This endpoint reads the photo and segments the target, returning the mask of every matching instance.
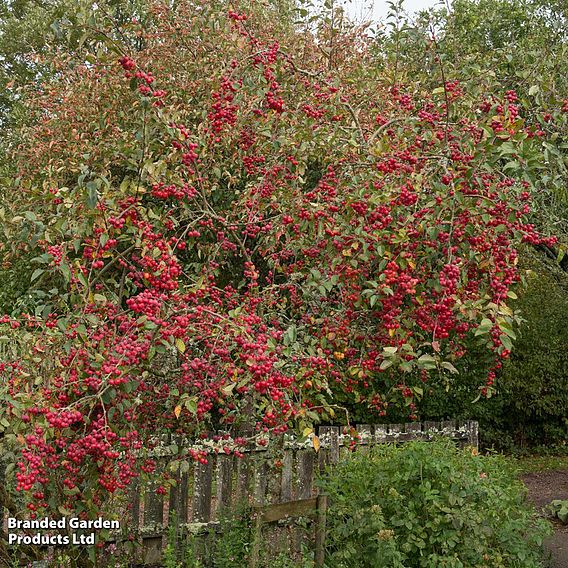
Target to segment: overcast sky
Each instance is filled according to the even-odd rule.
[[[385,17],[389,8],[386,0],[344,0],[344,5],[347,12],[353,17],[358,20],[362,19],[366,20],[370,18],[376,21]],[[434,6],[437,4],[441,4],[445,5],[445,0],[405,0],[404,5],[405,11],[411,14],[422,9],[426,9]]]

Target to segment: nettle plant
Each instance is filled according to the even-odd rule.
[[[303,32],[281,23],[271,9],[244,5],[227,10],[224,2],[179,2],[174,10],[156,1],[142,26],[135,20],[117,31],[104,17],[90,21],[81,51],[51,55],[52,79],[27,95],[34,119],[12,155],[18,171],[5,221],[14,233],[14,255],[38,249],[34,274],[35,313],[3,317],[5,334],[17,352],[0,364],[7,406],[1,410],[5,434],[21,451],[16,470],[17,488],[25,493],[32,515],[58,511],[94,512],[142,471],[152,474],[156,462],[140,458],[160,432],[205,436],[208,430],[249,428],[252,440],[265,445],[268,434],[283,433],[294,423],[302,433],[311,423],[340,416],[345,408],[362,405],[384,415],[389,404],[405,401],[411,417],[430,373],[457,373],[468,340],[477,335],[495,359],[481,394],[491,395],[495,371],[511,350],[517,316],[506,304],[518,279],[517,249],[522,242],[547,243],[527,221],[531,200],[529,183],[513,179],[499,169],[504,145],[527,155],[538,136],[523,120],[512,91],[496,102],[472,102],[455,81],[447,81],[432,93],[386,83],[374,66],[368,40],[361,29]],[[230,443],[216,439],[215,451],[240,453],[247,439]],[[207,461],[207,450],[198,445],[184,450],[183,458]]]

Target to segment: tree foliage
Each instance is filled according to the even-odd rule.
[[[100,8],[72,27],[78,39],[73,50],[48,49],[41,62],[50,72],[21,86],[29,114],[7,151],[11,174],[6,176],[2,214],[8,261],[32,257],[33,269],[24,305],[3,318],[7,357],[0,365],[7,404],[1,416],[6,438],[21,447],[16,478],[32,512],[93,511],[138,475],[137,463],[161,432],[196,434],[214,428],[252,427],[256,444],[294,425],[301,433],[315,421],[336,419],[359,407],[383,416],[391,404],[405,402],[411,417],[430,377],[457,374],[471,344],[486,352],[491,361],[479,394],[491,395],[496,372],[509,356],[519,316],[509,304],[520,277],[517,252],[525,245],[556,248],[555,236],[542,236],[531,222],[533,196],[543,187],[540,166],[548,135],[512,87],[484,91],[459,81],[456,71],[445,66],[437,37],[422,36],[437,72],[428,80],[409,81],[398,54],[378,60],[379,44],[354,25],[337,28],[333,17],[315,30],[292,24],[287,4],[188,2],[149,4],[143,18],[120,19]],[[180,457],[206,461],[206,450],[197,444]],[[217,450],[239,453],[246,439],[219,444]],[[148,458],[142,468],[151,473],[156,465]]]

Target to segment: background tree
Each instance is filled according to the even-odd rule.
[[[392,61],[398,58],[402,80],[434,90],[444,74],[448,78],[459,80],[467,93],[478,93],[490,101],[506,90],[515,90],[527,121],[539,129],[540,147],[530,162],[515,154],[505,144],[497,161],[508,173],[530,182],[535,203],[531,218],[537,227],[554,232],[560,239],[555,247],[524,247],[520,249],[523,271],[527,276],[528,287],[516,290],[521,299],[513,304],[527,320],[511,359],[497,375],[498,395],[495,400],[471,402],[478,398],[473,385],[484,380],[485,357],[478,350],[471,348],[466,377],[453,377],[450,392],[447,377],[431,384],[435,393],[421,404],[420,413],[424,418],[440,419],[460,417],[480,419],[484,443],[511,448],[514,444],[561,444],[566,438],[564,387],[567,373],[557,362],[567,340],[561,320],[568,307],[566,292],[567,186],[567,109],[565,9],[561,4],[534,2],[504,2],[460,1],[452,3],[452,11],[436,10],[425,12],[413,23],[399,14],[399,32],[379,42],[379,54],[383,62],[387,53]],[[543,293],[548,286],[551,294]],[[401,419],[395,414],[390,419]]]

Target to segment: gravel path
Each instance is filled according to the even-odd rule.
[[[522,479],[527,486],[529,493],[529,500],[533,502],[540,511],[552,501],[556,499],[568,499],[568,470],[560,470],[558,471],[548,471],[523,475]],[[555,534],[545,542],[546,549],[550,552],[552,568],[568,568],[568,526],[558,522],[554,522]]]

